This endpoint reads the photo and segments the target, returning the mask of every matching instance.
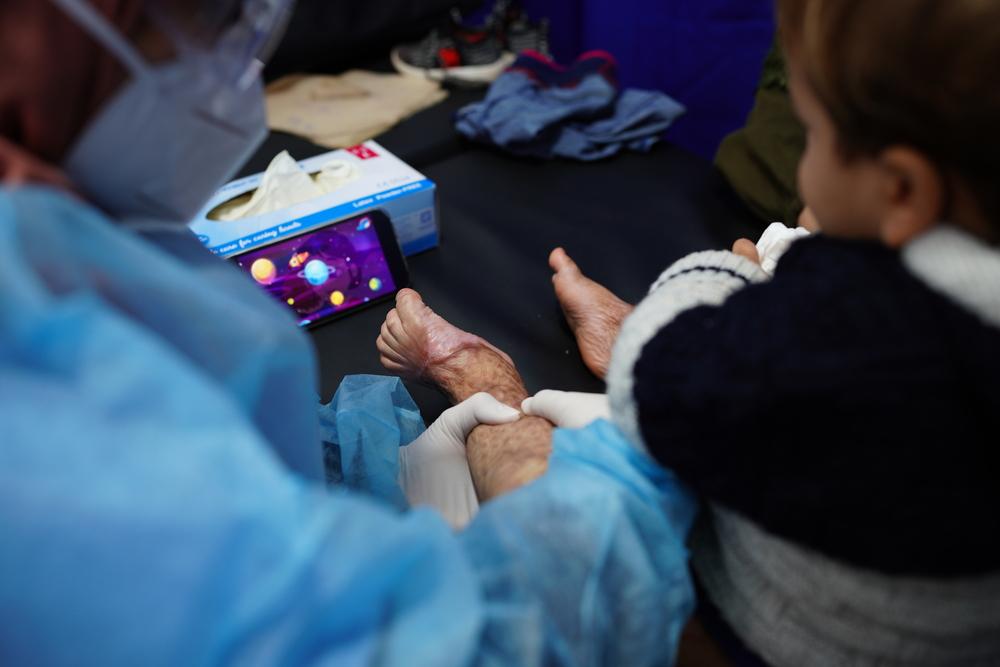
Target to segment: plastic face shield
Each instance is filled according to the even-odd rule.
[[[190,5],[193,0],[149,0],[140,7],[144,27],[173,44],[171,57],[150,62],[138,47],[87,0],[52,0],[123,64],[132,75],[84,129],[64,162],[64,170],[90,199],[117,219],[185,223],[214,191],[227,180],[266,136],[266,123],[259,71],[283,32],[291,7],[291,0],[214,0],[201,8]]]
[[[222,85],[235,85],[243,89],[254,82],[263,66],[271,57],[286,29],[295,0],[147,0],[146,11],[152,21],[166,33],[176,46],[180,57],[193,53],[209,57],[215,76]]]

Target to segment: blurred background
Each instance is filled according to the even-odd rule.
[[[566,64],[590,49],[608,50],[618,61],[621,86],[660,90],[687,106],[688,112],[667,133],[668,140],[710,160],[724,137],[745,124],[761,73],[761,66],[774,36],[773,0],[523,0],[522,7],[534,20],[549,19],[549,43],[553,58]],[[267,71],[269,80],[291,73],[336,73],[357,67],[379,67],[394,46],[419,39],[460,12],[464,23],[474,24],[490,13],[493,3],[463,0],[299,0],[289,31]]]

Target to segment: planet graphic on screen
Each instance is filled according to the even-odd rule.
[[[251,265],[251,275],[257,282],[263,285],[270,285],[276,279],[277,273],[276,267],[272,261],[266,258],[259,258]]]
[[[342,305],[345,300],[345,296],[342,292],[338,290],[331,293],[330,297],[330,301],[333,306],[338,307]]]
[[[382,281],[378,278],[373,278],[368,282],[369,288],[373,291],[377,291],[381,289],[382,285]]]
[[[303,273],[305,278],[311,284],[315,286],[321,285],[329,279],[330,271],[325,262],[317,259],[309,261],[306,265]]]

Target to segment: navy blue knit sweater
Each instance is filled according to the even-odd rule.
[[[893,574],[952,576],[995,571],[1000,567],[1000,330],[932,288],[907,269],[899,254],[877,244],[815,237],[797,243],[782,259],[773,280],[739,289],[720,306],[699,306],[679,314],[644,345],[634,369],[633,392],[641,435],[652,454],[706,497],[746,516],[769,531],[855,565]]]

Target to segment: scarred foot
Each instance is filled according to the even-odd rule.
[[[396,308],[389,312],[376,343],[384,368],[398,375],[436,385],[457,402],[479,391],[494,391],[494,396],[500,400],[515,401],[520,400],[517,395],[505,396],[511,392],[496,390],[494,384],[509,384],[512,378],[520,388],[521,383],[510,357],[480,337],[462,330],[449,323],[427,306],[415,290],[404,289],[396,297]]]
[[[620,299],[606,288],[585,276],[562,248],[557,248],[550,254],[549,263],[554,272],[553,281],[556,294],[568,323],[575,336],[585,365],[598,377],[604,378],[609,364],[613,345],[624,320],[634,307]]]

